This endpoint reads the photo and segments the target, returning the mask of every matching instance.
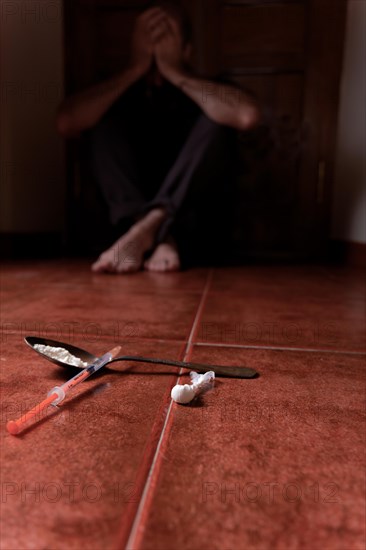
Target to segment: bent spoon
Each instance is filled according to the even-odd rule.
[[[253,378],[259,376],[256,370],[247,367],[235,366],[224,366],[207,364],[203,364],[187,362],[148,357],[124,355],[113,359],[108,364],[119,361],[126,361],[168,365],[179,368],[186,368],[201,373],[212,371],[218,376],[222,377],[241,378]],[[27,344],[41,356],[54,363],[63,367],[80,368],[63,361],[51,357],[41,351],[33,347],[38,344],[48,346],[63,348],[71,354],[89,364],[94,362],[98,358],[86,351],[73,345],[49,339],[30,336],[23,338]]]

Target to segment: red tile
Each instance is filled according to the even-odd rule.
[[[259,267],[219,271],[214,277],[196,337],[197,342],[250,346],[259,346],[359,351],[366,351],[365,297],[358,275],[354,287],[350,276],[347,285],[343,287],[335,276],[336,282],[332,285],[330,274],[326,271],[323,277],[320,268],[314,273],[303,268],[274,268]]]
[[[115,341],[138,338],[155,338],[175,340],[187,339],[200,299],[200,294],[173,292],[149,293],[132,291],[128,292],[118,292],[112,283],[98,290],[88,287],[61,288],[50,286],[42,288],[33,288],[26,299],[3,307],[2,326],[12,333],[20,332],[24,335],[31,334],[43,337],[54,337],[59,340],[70,340],[71,335],[78,334],[91,343],[105,336],[113,337]]]
[[[8,548],[113,548],[115,542],[135,541],[134,549],[207,548],[363,548],[364,544],[364,462],[364,355],[266,350],[264,346],[272,347],[347,350],[354,352],[364,349],[364,281],[359,272],[318,267],[275,267],[253,266],[215,271],[195,337],[207,345],[195,346],[192,360],[210,363],[243,365],[257,369],[261,376],[253,380],[217,379],[215,389],[187,407],[174,405],[165,425],[176,370],[143,365],[123,374],[124,364],[115,365],[121,372],[106,370],[78,387],[59,409],[17,438],[6,434],[4,424],[44,397],[50,388],[63,382],[71,374],[39,357],[21,341],[27,333],[73,343],[98,355],[118,343],[123,344],[123,353],[178,358],[191,331],[207,280],[207,269],[167,275],[144,273],[127,276],[93,275],[87,261],[64,261],[7,263],[0,281],[4,298],[1,323],[2,425],[3,544]],[[140,500],[153,458],[154,466],[147,496]],[[233,343],[260,349],[230,348]],[[213,341],[226,346],[211,347]]]
[[[137,338],[155,338],[181,340],[187,338],[207,277],[207,270],[194,270],[186,273],[170,274],[140,273],[128,276],[98,275],[91,274],[89,264],[85,262],[56,262],[8,264],[2,279],[3,292],[2,309],[2,332],[29,334],[69,341],[76,335],[81,335],[86,342],[93,342],[103,336],[125,341]]]
[[[67,396],[58,412],[50,411],[22,435],[12,436],[5,431],[6,422],[17,417],[45,397],[48,391],[71,376],[70,372],[45,361],[24,344],[19,337],[10,335],[1,352],[2,396],[1,441],[2,528],[1,545],[5,549],[34,548],[68,548],[78,550],[83,547],[92,549],[111,548],[119,530],[121,517],[126,514],[126,510],[137,506],[142,483],[147,473],[151,453],[164,418],[163,409],[177,371],[169,367],[141,366],[125,373],[106,371],[87,380]],[[156,343],[144,344],[140,342],[134,349],[130,344],[129,353],[178,358],[180,351],[178,345]],[[103,353],[110,347],[110,343],[101,341],[90,348],[92,352]]]
[[[144,271],[127,275],[95,274],[90,270],[91,262],[87,260],[71,259],[67,260],[9,262],[2,264],[1,275],[2,285],[15,286],[20,289],[38,286],[48,287],[46,286],[69,288],[81,286],[87,286],[99,291],[110,285],[117,291],[127,293],[131,291],[146,292],[184,291],[193,292],[202,292],[207,278],[207,269],[196,269],[185,272],[171,273],[156,273]]]
[[[357,296],[365,297],[366,291],[366,284],[363,270],[340,267],[335,267],[303,265],[283,265],[263,266],[249,265],[249,266],[225,269],[215,269],[212,280],[211,291],[224,292],[232,292],[238,294],[253,293],[259,295],[268,291],[277,295],[282,294],[293,296],[305,295],[320,296]]]
[[[253,549],[274,548],[363,548],[365,541],[365,509],[364,505],[365,461],[364,399],[365,393],[365,358],[349,355],[250,350],[198,348],[193,355],[193,360],[232,364],[245,364],[255,368],[262,374],[258,379],[250,380],[217,379],[215,388],[190,406],[173,405],[172,413],[151,484],[155,489],[146,500],[146,507],[136,530],[137,537],[129,541],[133,548],[168,550],[172,548],[248,548]]]

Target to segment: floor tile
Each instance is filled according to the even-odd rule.
[[[72,288],[76,286],[87,286],[98,291],[102,290],[107,286],[112,286],[116,292],[122,292],[126,293],[136,290],[141,293],[181,291],[194,292],[201,292],[206,282],[208,270],[203,268],[176,273],[155,273],[145,271],[122,276],[107,274],[96,274],[90,271],[91,262],[87,260],[72,259],[66,260],[11,262],[3,263],[1,271],[0,284],[25,289],[36,286],[46,287],[50,285],[65,288]]]
[[[210,271],[203,269],[168,275],[140,273],[129,276],[93,275],[86,260],[5,263],[1,275],[0,365],[2,384],[1,455],[2,463],[2,543],[7,549],[32,548],[111,550],[131,542],[133,550],[205,548],[242,548],[255,550],[293,548],[364,549],[365,356],[364,318],[365,282],[360,271],[318,266],[248,266]],[[6,421],[21,414],[73,374],[43,359],[24,344],[23,337],[28,334],[65,341],[99,355],[119,343],[123,353],[178,359],[194,335],[192,361],[252,367],[261,375],[253,380],[216,379],[214,389],[187,406],[172,405],[169,392],[178,372],[170,367],[117,363],[78,387],[56,411],[50,411],[22,435],[14,438],[5,431]]]
[[[141,365],[123,373],[123,364],[115,364],[120,371],[107,371],[86,381],[68,395],[58,411],[50,411],[37,418],[38,422],[21,435],[12,436],[5,431],[6,421],[16,418],[44,398],[51,388],[62,383],[72,375],[69,371],[46,361],[30,350],[15,334],[2,347],[0,361],[2,384],[1,446],[2,526],[1,544],[8,550],[24,548],[46,548],[79,550],[84,547],[93,550],[112,548],[127,507],[137,506],[141,481],[148,470],[142,467],[149,457],[149,449],[162,428],[163,414],[162,407],[169,397],[170,387],[174,382],[177,371],[170,367]],[[139,344],[129,349],[129,353],[178,358],[181,351],[176,344],[169,343]],[[90,351],[97,353],[104,353],[111,344],[100,341]]]
[[[365,542],[365,508],[364,504],[365,462],[365,405],[365,357],[343,354],[325,354],[255,350],[195,348],[193,360],[252,366],[260,372],[260,378],[250,380],[217,379],[215,388],[190,406],[174,405],[152,484],[155,489],[147,506],[133,543],[142,550],[162,550],[194,548],[226,549],[303,548],[362,549]]]
[[[108,336],[115,339],[144,338],[157,338],[175,340],[187,339],[200,299],[200,294],[193,292],[182,293],[177,291],[156,293],[117,291],[113,283],[97,290],[90,286],[61,288],[51,285],[33,288],[22,300],[13,299],[9,304],[2,304],[2,326],[7,332],[38,335],[42,337],[50,337],[63,341],[69,338],[70,333],[81,334],[85,340],[93,341],[98,338]]]
[[[366,283],[363,270],[343,267],[313,265],[248,265],[243,267],[215,269],[212,280],[211,290],[221,292],[233,292],[237,294],[252,293],[259,295],[263,292],[270,292],[276,295],[282,293],[295,297],[309,293],[313,296],[334,295],[366,297]]]
[[[220,271],[214,275],[196,338],[197,342],[250,346],[321,349],[362,352],[366,350],[365,297],[359,277],[353,288],[351,277],[344,288],[338,280],[328,286],[330,275],[326,273],[322,279],[321,272],[310,272],[308,280],[306,268],[302,274],[299,268],[262,268]]]

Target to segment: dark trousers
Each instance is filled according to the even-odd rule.
[[[129,132],[129,124],[124,125],[108,113],[87,134],[87,157],[93,177],[99,185],[108,208],[110,220],[120,235],[137,219],[154,207],[164,207],[168,215],[157,236],[157,243],[162,242],[169,234],[176,239],[184,263],[220,261],[225,245],[230,217],[230,197],[232,174],[233,131],[212,121],[202,113],[177,148],[167,147],[169,136],[164,136],[158,153],[152,157],[146,146],[140,146],[137,139]],[[144,131],[142,126],[137,133],[134,128],[134,136]],[[159,149],[154,142],[154,151]]]

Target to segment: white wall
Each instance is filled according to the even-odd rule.
[[[54,121],[56,108],[62,96],[62,0],[40,0],[36,1],[22,0],[1,1],[1,67],[2,71],[1,96],[1,178],[0,205],[0,232],[37,232],[62,231],[64,220],[65,181],[64,177],[63,144],[56,134]]]
[[[366,95],[366,0],[348,0],[348,9],[346,34],[338,125],[337,146],[336,152],[334,201],[333,205],[332,238],[362,243],[366,243]]]

